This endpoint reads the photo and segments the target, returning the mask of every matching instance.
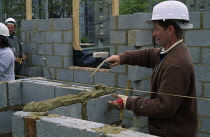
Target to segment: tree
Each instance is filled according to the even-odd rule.
[[[132,14],[138,12],[149,12],[149,1],[147,0],[120,0],[120,11],[119,9],[120,15],[125,14]]]

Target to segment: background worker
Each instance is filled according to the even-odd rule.
[[[9,31],[9,35],[10,34],[7,38],[8,39],[10,43],[10,47],[12,50],[14,54],[15,58],[15,75],[20,75],[22,64],[24,62],[22,61],[27,59],[27,57],[24,52],[21,45],[20,40],[15,36],[14,32],[16,28],[16,22],[13,18],[9,18],[5,21],[5,25],[8,27]],[[16,79],[18,79],[18,76],[16,76]]]
[[[136,65],[153,69],[151,80],[150,92],[152,92],[149,99],[145,99],[140,97],[130,97],[122,95],[118,95],[118,100],[108,102],[115,108],[120,110],[125,109],[132,110],[134,114],[148,117],[148,128],[150,134],[165,137],[196,137],[198,124],[197,101],[195,98],[190,98],[174,96],[173,95],[196,97],[195,77],[192,59],[189,51],[183,41],[182,36],[184,27],[192,27],[184,22],[189,22],[189,14],[186,5],[178,1],[164,1],[153,7],[152,19],[146,22],[153,23],[154,27],[152,35],[155,37],[157,44],[163,48],[155,48],[127,51],[110,57],[105,61],[111,62],[115,62],[109,66],[111,67],[125,64]]]
[[[5,37],[8,36],[9,36],[9,31],[7,27],[7,26],[4,25],[6,24],[0,23],[0,81],[10,81],[15,79],[14,72],[14,61],[15,61],[13,52],[12,51],[9,47],[9,43],[7,38]]]

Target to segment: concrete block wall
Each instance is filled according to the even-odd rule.
[[[58,107],[50,110],[46,113],[53,114],[48,117],[52,120],[46,122],[43,117],[47,115],[40,115],[41,117],[32,117],[28,115],[34,112],[23,112],[23,106],[28,103],[33,102],[40,102],[48,100],[65,95],[72,94],[77,94],[83,91],[93,91],[93,87],[84,86],[80,85],[70,85],[70,83],[54,82],[49,80],[45,78],[38,77],[36,78],[30,78],[7,82],[1,82],[0,85],[3,89],[1,99],[3,105],[1,106],[0,111],[0,136],[5,137],[11,136],[12,137],[37,136],[59,136],[57,135],[66,136],[70,134],[73,136],[85,136],[100,136],[106,133],[95,132],[97,131],[90,132],[87,130],[81,130],[81,123],[84,129],[88,129],[89,127],[94,128],[94,125],[102,125],[107,124],[109,125],[114,123],[119,120],[120,111],[116,110],[109,106],[107,102],[114,99],[110,94],[102,96],[88,100],[84,100],[79,103]],[[129,132],[125,131],[127,132],[118,133],[115,135],[106,135],[109,136],[119,136],[124,135],[131,134],[135,136],[142,135],[146,137],[151,135],[149,135],[129,130]],[[77,121],[78,128],[73,126],[75,126],[74,122]],[[72,119],[70,123],[68,123],[68,119]],[[55,130],[52,131],[52,129],[56,129],[56,133],[54,133]],[[52,119],[49,117],[53,117],[56,119]],[[133,119],[130,119],[131,124]],[[56,114],[60,117],[54,115]],[[113,130],[115,129],[113,126]]]
[[[23,20],[21,26],[21,32],[22,36],[23,48],[25,52],[28,57],[28,59],[24,66],[24,74],[28,76],[35,77],[44,77],[52,79],[67,80],[72,76],[71,73],[64,78],[62,71],[68,71],[70,66],[74,65],[73,64],[72,33],[72,18],[63,18],[59,19],[55,19],[51,19],[29,20]]]
[[[91,87],[87,87],[76,85],[71,85],[63,83],[52,82],[48,81],[44,78],[37,77],[35,78],[16,80],[8,82],[0,82],[1,91],[0,102],[0,136],[11,136],[12,132],[12,122],[11,118],[14,112],[22,110],[23,106],[27,103],[34,101],[38,101],[37,102],[62,96],[69,94],[77,94],[85,90],[87,91],[91,91],[94,89]]]
[[[132,130],[123,130],[119,128],[114,127],[110,127],[106,129],[105,124],[89,121],[78,119],[71,117],[62,116],[58,117],[43,117],[38,120],[34,119],[31,119],[27,116],[29,116],[30,112],[26,112],[21,111],[14,113],[14,114],[12,118],[13,124],[12,130],[13,128],[13,137],[23,137],[27,134],[34,135],[38,137],[59,137],[57,136],[65,137],[70,136],[68,135],[79,137],[102,137],[100,136],[109,137],[124,137],[128,136],[137,137],[141,136],[142,137],[156,137],[154,136],[134,131]],[[104,128],[106,132],[99,132],[96,130],[100,128]],[[30,126],[30,130],[25,131],[24,129],[29,129]],[[30,120],[32,121],[30,122],[26,122]],[[112,132],[115,131],[116,133]],[[33,133],[35,132],[36,134]]]

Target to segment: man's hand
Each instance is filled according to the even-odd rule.
[[[122,95],[118,95],[116,96],[118,99],[114,101],[108,101],[109,104],[114,108],[120,110],[126,109],[126,103],[128,96]]]
[[[22,55],[22,59],[25,60],[27,59],[27,56],[26,55]]]
[[[111,68],[112,67],[116,66],[120,64],[120,56],[118,55],[113,55],[106,59],[106,62],[114,62],[112,63],[111,63],[109,67]]]
[[[21,60],[21,58],[16,57],[15,60],[16,62],[20,62]]]

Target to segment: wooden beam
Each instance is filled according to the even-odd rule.
[[[119,14],[119,0],[112,0],[112,16],[120,15]]]
[[[79,9],[80,5],[80,0],[73,0],[73,46],[74,50],[82,50],[80,46],[80,32],[79,28],[80,24],[79,18],[80,20],[79,16],[80,18],[79,14],[80,8]]]
[[[32,20],[32,0],[26,0],[26,20]]]

